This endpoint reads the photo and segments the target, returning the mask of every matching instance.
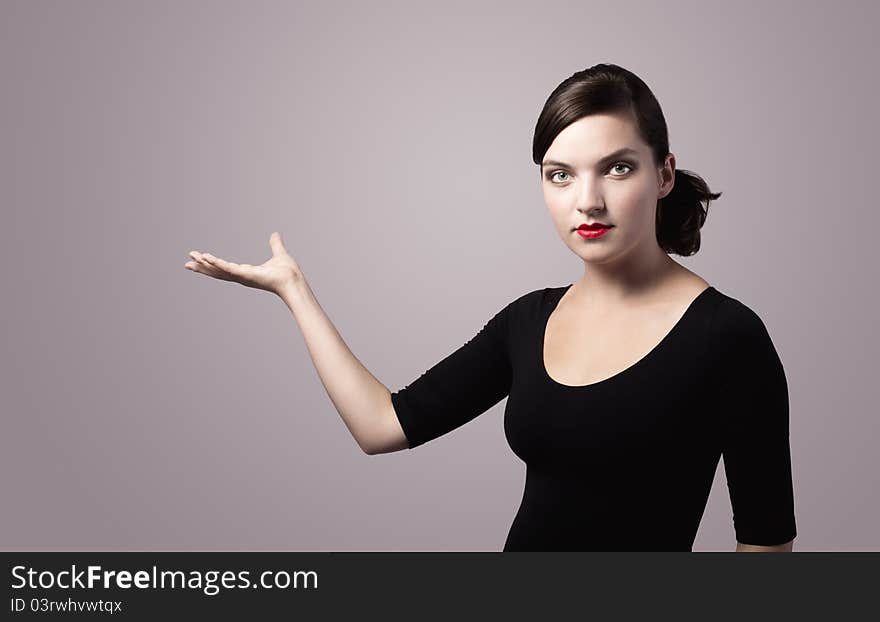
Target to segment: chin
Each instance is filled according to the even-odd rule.
[[[591,249],[586,251],[583,249],[572,249],[572,251],[583,260],[588,262],[599,263],[606,261],[613,255],[608,249]]]

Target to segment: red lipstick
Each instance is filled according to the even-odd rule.
[[[613,226],[613,225],[597,222],[595,223],[586,224],[581,224],[576,230],[581,237],[588,239],[592,239],[600,237],[606,234]]]

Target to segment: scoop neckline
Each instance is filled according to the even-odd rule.
[[[544,351],[546,340],[546,330],[549,323],[549,318],[556,309],[564,296],[574,283],[571,283],[563,288],[562,292],[543,314],[540,330],[539,361],[542,374],[545,380],[557,387],[571,390],[590,389],[613,382],[630,373],[654,357],[661,348],[674,337],[690,316],[701,300],[705,299],[709,290],[715,290],[714,286],[710,285],[702,290],[690,303],[681,316],[657,344],[647,353],[630,366],[604,379],[584,385],[570,385],[561,383],[552,378],[547,370],[544,355]]]

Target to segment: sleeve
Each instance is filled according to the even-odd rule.
[[[403,388],[391,394],[392,404],[411,449],[449,432],[472,420],[499,402],[509,394],[512,375],[508,349],[508,318],[512,302],[492,317],[476,335]]]
[[[789,405],[787,381],[781,361],[764,323],[754,311],[735,299],[726,299],[719,304],[716,317],[721,342],[717,351],[723,358],[720,398],[722,452],[737,541],[744,544],[770,546],[790,542],[797,534],[795,519],[789,432]]]

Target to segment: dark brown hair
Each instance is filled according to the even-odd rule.
[[[540,166],[546,152],[558,134],[571,123],[591,114],[624,112],[632,115],[641,139],[651,147],[655,166],[659,169],[669,152],[667,125],[660,106],[650,89],[639,77],[618,65],[601,63],[575,73],[558,85],[548,98],[537,121],[533,142],[533,161]],[[674,185],[671,192],[657,202],[655,222],[657,242],[665,252],[686,256],[695,254],[700,249],[700,230],[706,219],[709,202],[720,197],[721,193],[712,193],[703,179],[693,172],[676,168]]]

